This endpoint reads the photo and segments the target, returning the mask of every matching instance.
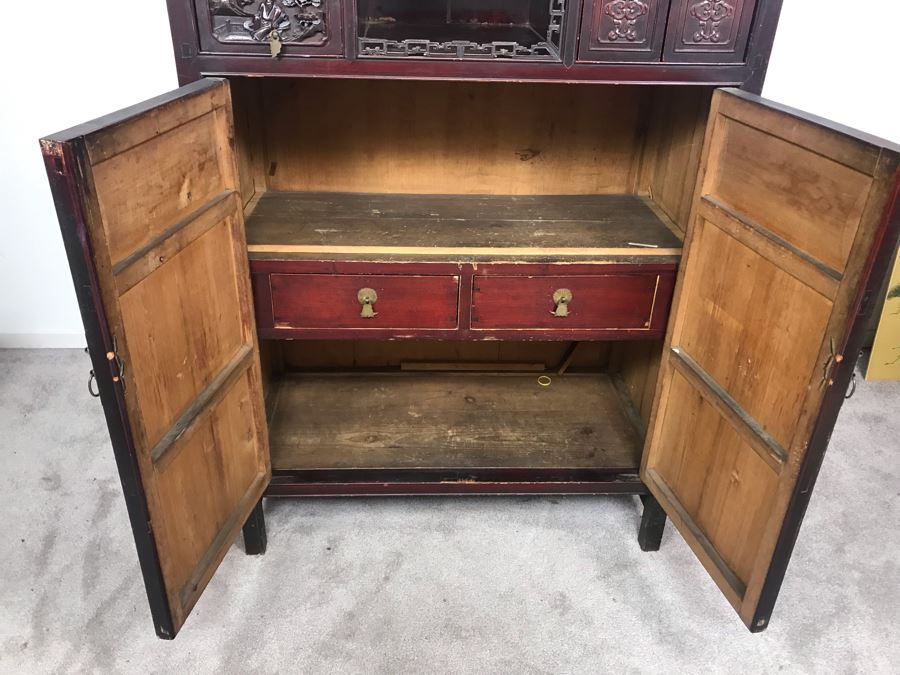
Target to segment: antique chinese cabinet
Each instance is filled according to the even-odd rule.
[[[105,410],[157,634],[173,638],[241,529],[248,554],[265,551],[262,497],[443,494],[638,494],[644,499],[639,545],[655,551],[668,515],[749,629],[766,628],[857,355],[876,291],[898,241],[898,147],[758,98],[777,22],[780,0],[168,0],[181,89],[41,141],[83,318],[96,388]]]

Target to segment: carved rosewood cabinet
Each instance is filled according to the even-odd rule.
[[[41,141],[85,326],[96,389],[107,417],[157,634],[173,638],[241,529],[249,554],[266,550],[262,497],[346,495],[631,493],[643,496],[640,546],[655,550],[668,515],[751,631],[766,628],[857,355],[876,288],[898,242],[898,147],[757,97],[777,21],[776,0],[169,0],[181,89]]]

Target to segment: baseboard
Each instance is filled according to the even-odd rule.
[[[75,333],[30,333],[23,334],[11,333],[0,333],[0,348],[84,348],[86,344],[85,335],[80,332]]]

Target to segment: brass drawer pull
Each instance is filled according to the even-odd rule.
[[[551,312],[554,316],[561,317],[567,317],[569,314],[568,306],[571,302],[573,298],[572,291],[566,288],[562,288],[555,291],[553,295],[553,301],[555,305],[555,310]]]
[[[378,314],[374,310],[374,305],[377,301],[377,294],[375,290],[370,288],[364,288],[359,290],[357,298],[362,307],[360,315],[363,318],[373,318]]]

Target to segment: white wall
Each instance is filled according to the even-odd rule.
[[[4,102],[0,106],[0,346],[84,346],[83,330],[37,139],[177,87],[177,81],[165,3],[160,0],[94,0],[85,3],[68,0],[40,0],[39,22],[7,31],[0,43],[0,96]]]
[[[83,333],[38,145],[37,138],[174,88],[177,84],[165,6],[161,0],[94,0],[88,4],[65,0],[42,0],[40,15],[55,28],[49,33],[28,28],[7,31],[0,43],[3,103],[0,107],[0,289],[0,346],[83,346]],[[893,0],[868,0],[865,17],[850,16],[847,0],[786,0],[763,95],[773,99],[897,141],[900,133],[895,73],[897,29],[900,25],[900,4]]]
[[[766,97],[900,143],[900,98],[897,69],[900,37],[900,2],[889,0],[785,0],[763,93]]]

